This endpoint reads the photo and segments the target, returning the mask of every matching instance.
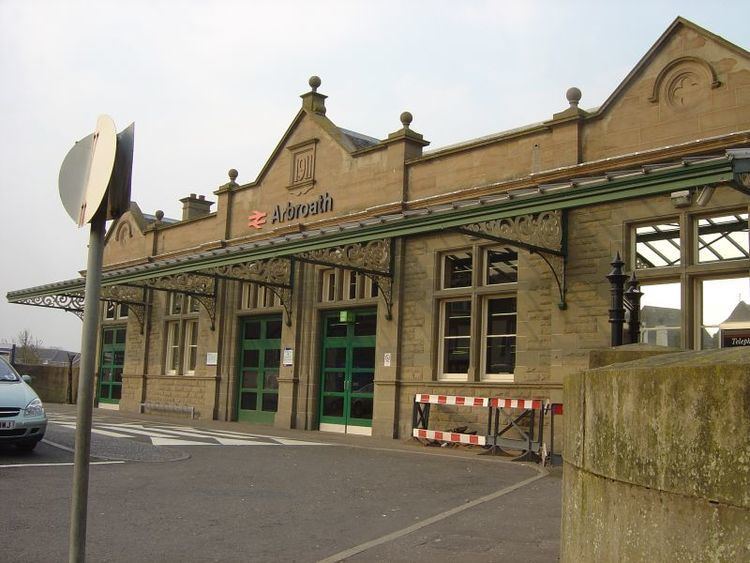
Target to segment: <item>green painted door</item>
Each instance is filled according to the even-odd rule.
[[[118,404],[121,397],[126,335],[126,327],[112,327],[103,329],[100,364],[98,398],[100,403]]]
[[[278,378],[281,352],[280,348],[281,342],[282,319],[280,315],[257,317],[244,320],[241,327],[241,341],[239,375],[238,420],[242,421],[262,423],[273,423],[278,403]]]
[[[375,340],[377,315],[375,310],[357,310],[355,311],[339,311],[323,314],[323,330],[321,380],[320,415],[321,428],[330,425],[344,426],[344,431],[355,431],[347,427],[372,427],[375,357]]]

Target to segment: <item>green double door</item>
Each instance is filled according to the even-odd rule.
[[[257,317],[244,320],[241,327],[241,341],[239,375],[238,420],[259,423],[273,423],[278,404],[278,381],[281,352],[281,341],[282,319],[280,315]]]
[[[360,310],[338,311],[324,314],[322,321],[323,325],[320,409],[320,430],[333,431],[363,434],[370,434],[372,425],[374,386],[375,358],[376,310]]]
[[[125,327],[103,328],[98,391],[97,395],[100,403],[119,404],[122,390],[122,378],[124,363],[126,335]]]

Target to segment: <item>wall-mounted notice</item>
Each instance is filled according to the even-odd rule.
[[[293,350],[294,349],[286,347],[288,348],[284,348],[282,361],[282,365],[287,367],[293,365]]]
[[[383,362],[384,367],[391,367],[391,362],[392,354],[390,353],[384,353],[384,364]]]
[[[206,356],[206,365],[209,366],[216,366],[218,361],[218,353],[216,352],[209,352]]]

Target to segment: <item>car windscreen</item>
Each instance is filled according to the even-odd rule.
[[[4,359],[0,358],[0,382],[15,382],[21,380],[17,374],[13,369]]]

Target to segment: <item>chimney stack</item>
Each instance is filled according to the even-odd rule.
[[[195,193],[191,193],[189,197],[186,197],[179,200],[183,205],[182,221],[190,220],[206,216],[210,213],[210,207],[214,202],[206,200],[204,195],[195,196],[197,195]]]

